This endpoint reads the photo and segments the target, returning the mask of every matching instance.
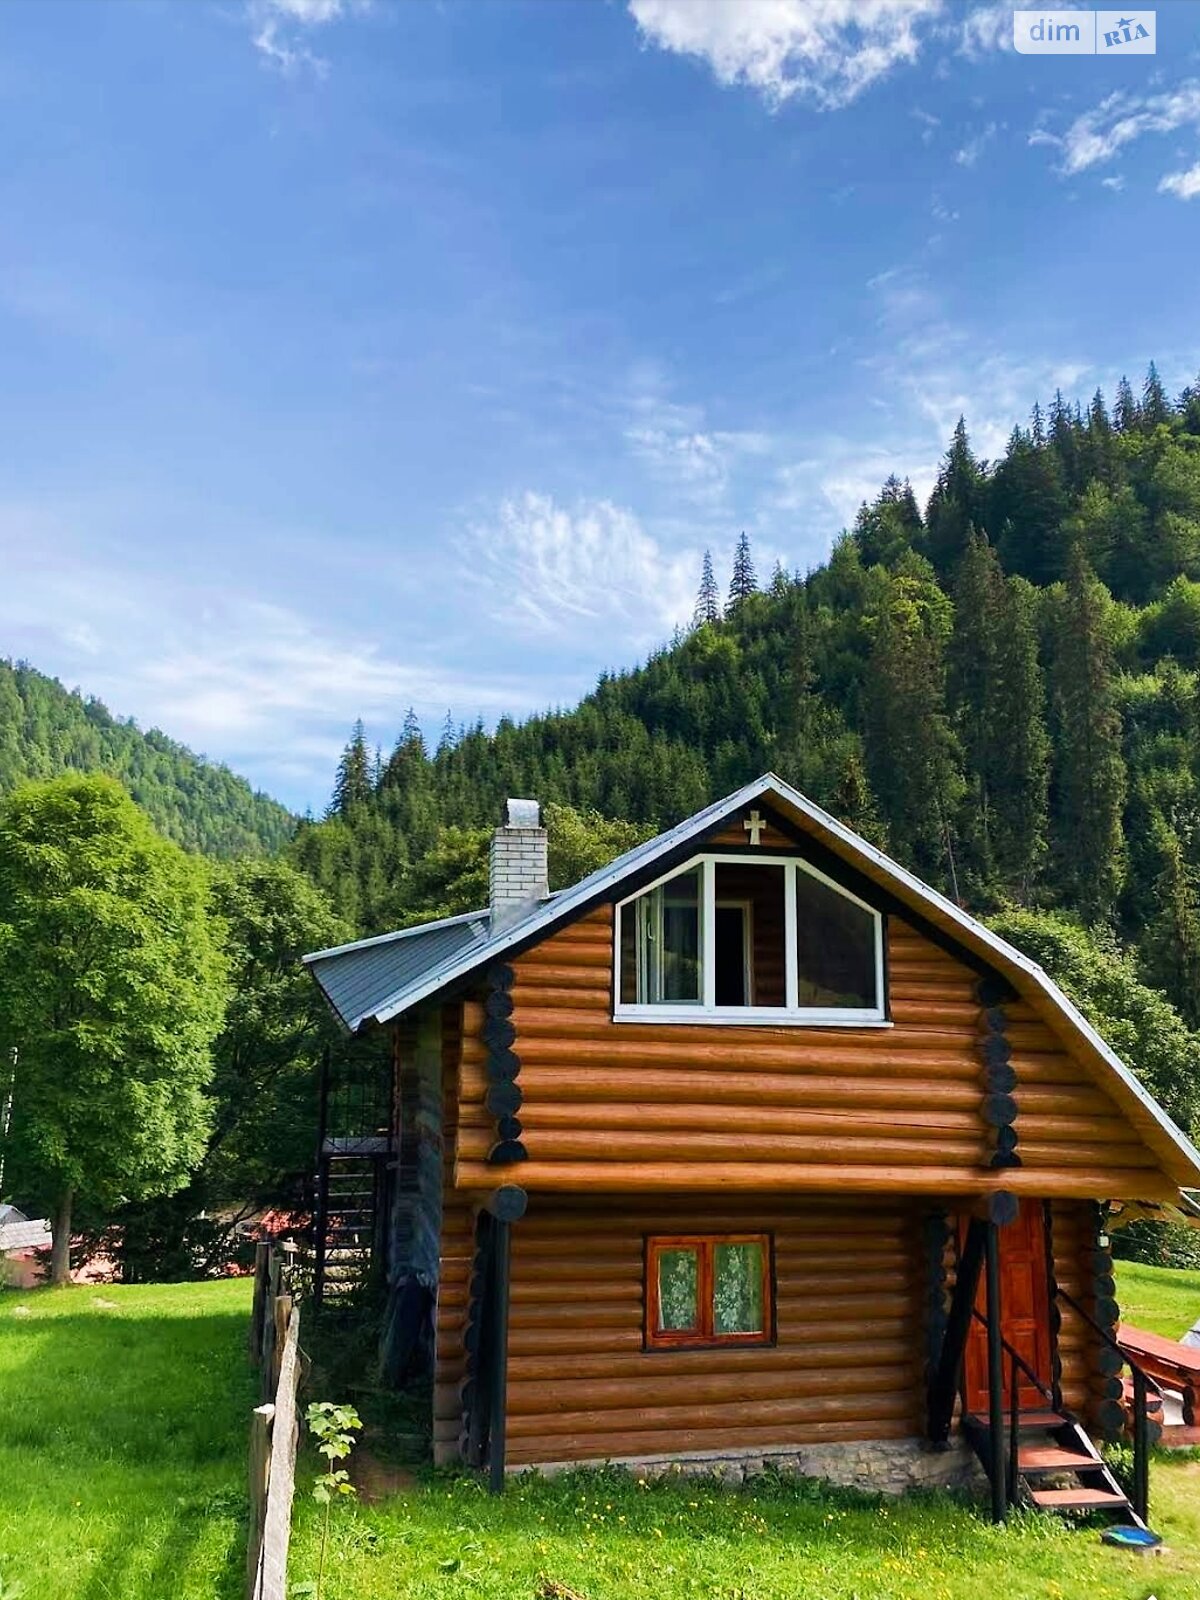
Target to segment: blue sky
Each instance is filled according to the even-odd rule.
[[[356,714],[386,749],[412,703],[428,727],[573,702],[604,667],[631,664],[687,617],[707,544],[724,576],[738,531],[750,532],[760,569],[812,566],[889,470],[909,474],[924,495],[960,410],[985,456],[1057,385],[1081,396],[1154,358],[1174,389],[1200,369],[1200,4],[1159,5],[1157,55],[1115,59],[1014,54],[1009,8],[916,0],[442,0],[126,0],[74,5],[6,2],[0,27],[0,647],[225,761],[296,807],[324,804],[334,759]]]

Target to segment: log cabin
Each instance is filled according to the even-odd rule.
[[[489,907],[304,958],[348,1031],[388,1030],[393,1068],[387,1123],[324,1139],[317,1247],[318,1290],[333,1268],[339,1210],[337,1162],[374,1160],[392,1305],[425,1295],[431,1308],[434,1458],[487,1470],[497,1491],[507,1471],[603,1461],[740,1473],[770,1460],[835,1481],[892,1489],[981,1478],[999,1519],[1015,1498],[1060,1510],[1108,1509],[1127,1520],[1144,1518],[1154,1380],[1122,1366],[1109,1231],[1133,1215],[1189,1215],[1200,1154],[1039,965],[770,773],[553,895],[537,803],[511,800],[491,843]],[[1132,1429],[1139,1463],[1128,1499],[1104,1467],[1097,1445]]]

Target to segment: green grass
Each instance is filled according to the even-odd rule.
[[[1200,1317],[1200,1271],[1157,1267],[1122,1261],[1116,1264],[1117,1297],[1123,1319],[1133,1325],[1172,1339],[1179,1339]]]
[[[1023,1514],[1000,1530],[964,1504],[935,1495],[878,1503],[808,1485],[769,1480],[741,1491],[678,1482],[645,1488],[617,1472],[579,1473],[552,1481],[529,1478],[510,1483],[502,1500],[493,1500],[473,1480],[436,1480],[378,1505],[336,1504],[325,1600],[537,1600],[550,1578],[593,1600],[981,1600],[1147,1600],[1195,1600],[1200,1594],[1200,1462],[1156,1460],[1153,1469],[1154,1525],[1169,1541],[1166,1555],[1137,1556],[1101,1547],[1097,1528],[1070,1529],[1057,1519]],[[315,1509],[303,1494],[298,1502],[290,1575],[294,1584],[315,1574],[318,1531]]]
[[[23,1584],[23,1600],[237,1600],[243,1590],[244,1490],[250,1409],[256,1401],[244,1351],[251,1287],[247,1279],[211,1283],[133,1287],[81,1287],[0,1294],[0,1596],[8,1600],[9,1586]]]

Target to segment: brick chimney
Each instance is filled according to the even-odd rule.
[[[506,801],[503,821],[492,837],[489,862],[489,897],[492,933],[502,932],[548,895],[547,833],[541,824],[539,803],[535,800],[510,798]]]

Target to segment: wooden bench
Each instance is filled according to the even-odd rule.
[[[1183,1426],[1168,1426],[1164,1431],[1164,1443],[1190,1442],[1180,1439],[1184,1432],[1200,1434],[1197,1428],[1197,1411],[1200,1407],[1200,1348],[1186,1346],[1156,1334],[1123,1323],[1118,1328],[1117,1339],[1124,1353],[1159,1383],[1179,1392],[1182,1396]]]

